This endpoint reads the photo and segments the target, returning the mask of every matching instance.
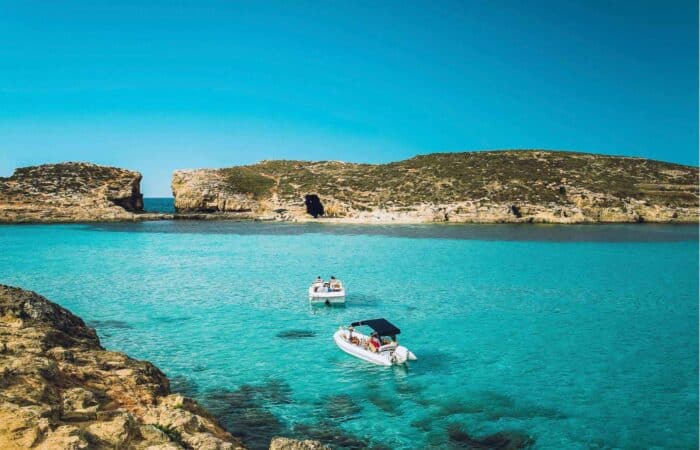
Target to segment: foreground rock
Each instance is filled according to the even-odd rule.
[[[329,450],[331,448],[321,444],[320,442],[312,440],[297,440],[280,437],[275,437],[270,444],[270,450]]]
[[[172,187],[178,213],[199,214],[199,218],[232,218],[274,220],[312,220],[315,215],[332,221],[382,223],[463,222],[495,223],[500,222],[582,223],[609,222],[696,222],[698,218],[698,168],[644,159],[566,152],[537,151],[483,152],[431,154],[389,164],[377,165],[338,162],[266,161],[254,165],[219,169],[180,170],[173,174]]]
[[[215,420],[192,400],[170,393],[168,380],[160,370],[148,362],[134,360],[123,354],[102,349],[94,330],[85,326],[82,320],[59,306],[32,292],[0,285],[0,449],[34,448],[41,449],[202,449],[243,449],[239,441],[219,426]]]
[[[137,213],[143,212],[143,199],[140,190],[141,174],[137,172],[87,163],[61,163],[21,168],[17,169],[10,178],[0,178],[0,222],[71,222],[129,220],[150,218]]]

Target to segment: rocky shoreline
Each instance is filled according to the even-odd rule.
[[[431,154],[387,164],[359,164],[334,161],[264,161],[253,165],[214,169],[179,170],[173,173],[172,187],[177,213],[227,214],[266,220],[305,222],[315,220],[343,223],[411,224],[444,222],[463,223],[692,223],[698,221],[698,168],[644,159],[568,152],[522,150]]]
[[[474,223],[697,223],[699,218],[698,168],[644,159],[568,152],[542,151],[499,151],[433,154],[387,164],[358,164],[333,161],[264,161],[258,164],[217,169],[178,170],[173,173],[171,185],[176,212],[168,214],[144,211],[140,189],[141,173],[87,163],[62,163],[17,169],[10,178],[0,178],[0,223],[56,223],[171,220],[242,220],[363,224]]]
[[[158,368],[146,361],[138,361],[124,354],[103,349],[94,329],[87,327],[82,319],[36,293],[0,284],[0,448],[8,450],[31,448],[36,449],[103,449],[170,450],[182,449],[221,450],[245,449],[243,443],[223,428],[213,416],[192,399],[171,392],[169,380]],[[327,449],[318,441],[300,441],[284,438],[273,438],[270,449],[282,450]]]

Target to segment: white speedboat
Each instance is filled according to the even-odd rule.
[[[316,281],[308,288],[309,301],[313,304],[345,304],[345,288],[339,280],[332,279],[331,282]]]
[[[417,360],[416,356],[404,346],[399,345],[395,335],[400,334],[400,330],[385,319],[371,319],[352,323],[350,327],[342,328],[335,332],[333,337],[336,344],[344,352],[361,359],[379,365],[388,366],[404,364],[408,360]],[[354,327],[365,325],[374,330],[371,337],[355,331]]]

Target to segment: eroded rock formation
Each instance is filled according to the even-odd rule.
[[[510,222],[570,223],[619,222],[696,222],[698,218],[698,168],[644,159],[568,152],[540,151],[495,151],[490,152],[450,153],[425,155],[398,162],[378,165],[337,162],[265,161],[254,165],[219,169],[181,170],[173,174],[172,187],[177,211],[181,213],[201,213],[209,217],[231,217],[297,221],[312,220],[317,208],[309,208],[309,199],[317,200],[323,208],[322,220],[371,223],[468,222],[487,223]]]
[[[91,221],[129,220],[145,217],[135,214],[143,211],[143,197],[140,191],[141,174],[137,172],[87,163],[74,163],[50,164],[16,169],[11,177],[0,179],[0,222],[68,222]]]
[[[94,330],[86,326],[80,318],[36,293],[0,284],[0,450],[31,449],[45,450],[66,449],[222,450],[245,449],[240,441],[221,427],[217,420],[192,399],[171,393],[169,380],[158,368],[146,361],[138,361],[123,354],[103,349]],[[298,441],[276,437],[270,446],[276,449],[326,449],[317,441]]]

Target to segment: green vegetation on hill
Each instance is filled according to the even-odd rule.
[[[608,201],[616,203],[615,199],[632,199],[671,206],[692,206],[698,203],[697,189],[698,168],[644,159],[566,152],[540,151],[489,151],[491,152],[439,153],[419,156],[403,161],[380,165],[347,163],[331,161],[314,162],[294,161],[265,161],[254,165],[224,169],[231,188],[237,192],[249,192],[261,198],[275,190],[281,199],[295,200],[308,193],[313,193],[342,202],[359,211],[377,206],[399,208],[422,203],[450,203],[468,200],[497,202],[570,203],[572,191],[593,193],[607,196],[609,200],[600,200],[602,207]]]
[[[255,198],[261,198],[269,196],[271,188],[275,185],[275,181],[268,176],[263,175],[252,168],[248,167],[230,167],[222,170],[225,176],[225,186],[229,192],[243,194],[248,193],[252,193]]]
[[[102,186],[122,177],[140,179],[140,175],[127,170],[88,163],[72,162],[53,164],[17,168],[11,177],[5,178],[0,177],[0,193],[11,193],[19,195],[28,194],[33,192],[50,193],[64,193],[71,192],[77,194],[85,194],[98,187]]]

